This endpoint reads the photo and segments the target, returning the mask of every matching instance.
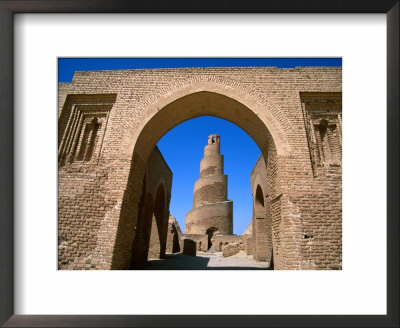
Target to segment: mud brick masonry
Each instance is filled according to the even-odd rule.
[[[186,214],[185,227],[185,234],[192,234],[191,239],[196,238],[192,235],[203,235],[207,235],[206,241],[198,240],[199,245],[198,250],[209,250],[212,245],[212,240],[217,233],[231,235],[233,232],[233,202],[227,199],[227,175],[224,175],[224,157],[220,153],[220,135],[209,135],[208,142],[204,149],[204,157],[200,163],[200,179],[197,180],[194,186],[193,209]]]
[[[186,120],[204,115],[212,115],[231,121],[247,132],[262,152],[250,176],[253,199],[253,217],[247,233],[243,235],[244,249],[256,259],[273,263],[274,269],[342,269],[342,96],[342,71],[340,67],[299,67],[292,69],[280,69],[272,67],[236,67],[230,68],[183,68],[76,72],[71,83],[59,83],[58,160],[59,166],[58,261],[60,269],[125,269],[134,268],[135,263],[156,257],[163,257],[166,252],[182,251],[181,233],[175,220],[170,217],[169,208],[172,174],[156,146],[159,139],[168,131]],[[218,247],[227,242],[220,240]]]

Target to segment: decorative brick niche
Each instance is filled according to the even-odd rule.
[[[327,168],[340,167],[342,162],[342,97],[341,93],[308,93],[302,92],[300,94],[302,105],[305,125],[306,129],[311,161],[313,169],[314,177],[324,172]]]
[[[100,156],[110,111],[115,101],[115,95],[70,95],[67,100],[60,117],[59,124],[59,167],[76,162],[92,164],[96,164]]]

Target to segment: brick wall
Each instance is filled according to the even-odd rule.
[[[196,246],[196,250],[199,251],[207,252],[208,250],[208,235],[202,234],[183,234],[181,238],[181,242],[182,244],[182,240],[186,239],[190,240],[194,242]]]
[[[170,215],[168,223],[167,237],[166,248],[166,253],[173,253],[180,252],[184,249],[183,248],[181,240],[182,236],[182,232],[178,223],[175,217],[171,215]]]
[[[271,147],[268,153],[267,168],[261,155],[252,171],[251,178],[252,190],[256,189],[258,182],[261,186],[265,197],[265,206],[270,208],[266,215],[266,222],[259,222],[253,218],[253,231],[252,235],[255,249],[254,254],[256,259],[268,259],[271,255],[259,254],[258,249],[265,253],[270,247],[273,253],[275,267],[283,269],[341,269],[342,255],[342,198],[341,161],[332,165],[320,165],[313,170],[310,159],[305,163],[300,162],[293,158],[285,159],[286,164],[278,165],[274,144],[270,143]],[[266,225],[261,230],[265,232],[269,230],[269,216],[272,224],[272,245],[267,237],[267,245],[261,245],[257,238],[257,224]],[[306,154],[310,155],[310,148],[303,147]],[[288,181],[282,184],[279,179]],[[303,126],[299,122],[299,128]],[[255,190],[252,197],[255,198]],[[317,98],[319,94],[314,94]],[[257,181],[256,176],[260,176]]]
[[[215,246],[215,251],[217,251],[221,252],[223,247],[231,243],[235,243],[239,244],[242,243],[241,236],[235,235],[215,235],[214,240],[213,238],[213,243]]]
[[[341,267],[341,156],[331,157],[330,151],[340,151],[340,144],[334,142],[340,135],[341,117],[322,119],[315,110],[315,103],[330,103],[328,94],[334,94],[336,104],[342,85],[342,70],[337,67],[317,67],[286,69],[249,67],[245,68],[188,68],[77,72],[72,83],[60,85],[59,99],[60,125],[71,123],[71,127],[83,126],[82,132],[71,133],[59,128],[61,140],[65,141],[61,154],[72,161],[59,168],[59,236],[60,268],[90,268],[95,269],[126,268],[130,257],[148,158],[160,137],[173,127],[186,120],[201,115],[212,115],[229,120],[244,129],[258,145],[267,163],[267,192],[273,228],[275,269],[333,269]],[[69,150],[70,145],[79,145],[91,160],[78,162]],[[92,100],[100,97],[96,104],[104,102],[104,95],[113,95],[114,99],[99,107],[94,104],[79,103],[79,98]],[[100,121],[92,121],[97,114]],[[70,117],[73,108],[76,116]],[[325,156],[322,162],[318,155]]]
[[[143,185],[143,189],[141,201],[139,204],[139,213],[136,225],[130,236],[125,236],[125,245],[120,246],[125,250],[129,250],[131,254],[118,258],[119,262],[115,262],[115,267],[124,268],[130,263],[125,262],[130,258],[131,268],[136,263],[140,263],[152,259],[162,258],[165,256],[168,230],[169,212],[169,205],[171,196],[172,180],[172,173],[159,150],[156,146],[149,157],[147,162],[145,175]],[[133,221],[136,218],[129,218]],[[129,243],[130,239],[134,241]]]

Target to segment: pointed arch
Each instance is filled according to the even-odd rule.
[[[261,103],[253,96],[233,87],[207,81],[190,84],[162,95],[153,103],[142,109],[145,113],[145,119],[126,137],[127,141],[126,151],[128,155],[138,151],[142,150],[143,134],[150,127],[155,136],[151,142],[155,144],[164,134],[177,125],[187,120],[204,115],[216,116],[236,124],[248,133],[262,150],[268,147],[265,135],[256,132],[265,129],[272,138],[275,144],[278,156],[286,156],[290,154],[291,149],[283,128],[273,113],[275,105],[271,101],[265,100],[267,104]],[[166,123],[165,116],[169,116]],[[159,127],[154,130],[154,126]]]

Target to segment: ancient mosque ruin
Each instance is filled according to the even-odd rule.
[[[197,255],[203,252],[220,252],[228,257],[240,251],[276,270],[329,270],[342,269],[342,67],[299,67],[288,69],[272,67],[220,67],[216,68],[174,68],[76,72],[71,83],[59,83],[58,156],[58,269],[85,270],[133,269],[151,259],[165,258],[167,254]],[[253,213],[247,230],[241,237],[233,234],[233,200],[228,200],[227,183],[220,146],[224,136],[215,135],[205,136],[204,156],[200,163],[200,176],[194,185],[193,208],[187,213],[184,233],[169,208],[173,178],[173,173],[157,147],[157,143],[163,135],[184,121],[204,115],[211,115],[230,121],[246,131],[262,152],[245,184],[250,183],[253,200]]]

